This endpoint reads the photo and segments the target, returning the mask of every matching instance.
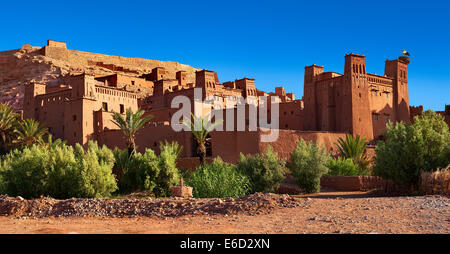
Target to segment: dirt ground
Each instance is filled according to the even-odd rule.
[[[302,205],[291,207],[277,207],[269,212],[262,214],[255,213],[215,214],[184,215],[176,217],[167,216],[159,218],[152,216],[140,216],[128,218],[96,217],[83,217],[73,216],[57,218],[53,217],[35,218],[23,216],[0,216],[0,233],[5,234],[25,233],[30,234],[66,234],[70,233],[93,234],[140,234],[145,233],[176,234],[247,233],[271,233],[280,234],[291,233],[295,234],[310,233],[438,233],[450,234],[450,202],[449,197],[437,196],[398,197],[375,197],[362,192],[326,192],[318,195],[295,197]]]

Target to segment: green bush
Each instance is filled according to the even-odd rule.
[[[296,148],[290,155],[290,159],[287,165],[293,175],[294,181],[299,187],[308,193],[314,193],[320,191],[320,177],[328,172],[326,165],[330,158],[324,147],[319,147],[319,145],[315,143],[307,143],[302,139],[300,139],[297,144]]]
[[[116,182],[112,173],[112,169],[114,160],[112,152],[106,147],[99,148],[95,142],[90,142],[86,153],[79,144],[73,148],[62,143],[54,146],[35,145],[20,150],[16,149],[4,157],[1,168],[0,176],[3,180],[3,189],[4,193],[14,196],[20,195],[26,198],[35,198],[42,195],[57,198],[86,197],[104,197],[108,196],[117,189]]]
[[[249,181],[247,177],[238,171],[234,165],[223,162],[221,158],[219,157],[214,159],[211,163],[203,166],[199,166],[191,176],[187,180],[187,185],[193,187],[193,196],[197,198],[217,198],[232,197],[237,198],[246,195],[249,190]]]
[[[381,141],[377,143],[375,161],[374,174],[382,177],[386,179],[391,179],[398,184],[417,185],[420,177],[420,170],[426,171],[430,171],[439,167],[446,167],[450,162],[450,134],[448,126],[445,122],[443,116],[431,111],[426,111],[422,115],[414,117],[414,124],[409,124],[399,123],[387,125],[387,130],[385,134],[386,141]]]
[[[277,155],[269,145],[264,153],[260,154],[244,156],[242,153],[240,156],[240,160],[237,165],[237,169],[246,176],[247,176],[250,181],[250,193],[261,192],[275,192],[281,183],[285,178],[285,163],[283,160],[279,160]]]
[[[326,166],[329,170],[327,174],[324,175],[326,176],[355,176],[359,175],[359,171],[358,166],[356,166],[353,162],[353,160],[349,158],[345,159],[339,157],[338,159],[332,158],[334,159],[329,160]]]
[[[370,161],[366,154],[366,148],[368,143],[366,142],[365,138],[361,138],[359,134],[354,137],[350,134],[346,134],[345,140],[341,136],[336,144],[336,145],[342,157],[346,159],[352,159],[353,163],[358,167],[359,171],[358,175],[365,175],[369,174],[371,169],[370,166]]]
[[[171,143],[165,142],[160,144],[160,151],[159,162],[158,166],[159,170],[156,176],[154,192],[156,196],[170,196],[171,194],[170,187],[178,184],[181,175],[179,171],[176,166],[177,159],[181,155],[182,149],[177,142],[173,142]]]
[[[119,180],[119,191],[123,193],[128,193],[136,191],[143,191],[151,193],[156,185],[155,180],[159,170],[159,161],[153,150],[149,149],[146,149],[144,154],[138,153],[133,153],[130,157],[127,149],[121,150],[116,148],[114,151],[115,161],[114,171]]]
[[[115,162],[114,171],[119,179],[119,191],[123,193],[128,193],[136,191],[144,191],[149,193],[153,193],[157,196],[171,196],[170,187],[176,185],[180,178],[180,173],[176,166],[177,158],[180,156],[182,149],[176,142],[170,143],[166,142],[160,144],[160,148],[161,152],[160,156],[156,156],[153,150],[147,148],[144,154],[138,153],[136,152],[130,155],[128,154],[128,150],[120,150],[116,148],[114,151]]]

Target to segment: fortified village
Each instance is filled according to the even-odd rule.
[[[261,153],[269,144],[282,157],[286,158],[294,149],[298,138],[302,138],[308,141],[315,141],[332,151],[337,139],[349,133],[362,136],[372,143],[382,137],[387,122],[410,122],[413,116],[422,113],[423,107],[410,107],[408,97],[408,71],[409,57],[403,56],[393,60],[386,60],[384,75],[371,74],[366,71],[365,56],[353,53],[345,55],[344,73],[325,72],[323,66],[312,65],[305,67],[304,84],[304,97],[296,99],[294,93],[287,93],[283,87],[277,87],[271,92],[265,92],[256,88],[254,79],[245,77],[234,81],[220,82],[218,74],[214,71],[198,69],[183,64],[135,58],[116,57],[67,49],[66,43],[49,40],[44,48],[25,45],[20,49],[0,52],[0,85],[2,102],[8,101],[17,110],[23,110],[23,118],[33,118],[46,126],[54,137],[66,140],[68,144],[80,143],[85,146],[89,140],[95,140],[110,147],[126,147],[122,132],[112,122],[112,112],[124,113],[128,107],[135,111],[139,108],[144,109],[146,115],[153,115],[152,120],[139,132],[136,140],[139,152],[148,147],[158,152],[159,143],[164,140],[177,142],[184,147],[182,157],[187,161],[196,157],[195,141],[189,131],[175,132],[170,125],[172,115],[179,109],[171,107],[173,97],[183,95],[194,101],[194,88],[201,88],[203,99],[213,95],[214,101],[224,104],[239,97],[279,96],[280,100],[279,107],[279,138],[274,142],[261,142],[260,137],[265,132],[260,128],[256,131],[248,131],[249,119],[246,113],[246,131],[212,131],[207,156],[220,156],[224,161],[237,162],[240,153],[249,154]],[[450,124],[450,108],[448,104],[442,113]]]

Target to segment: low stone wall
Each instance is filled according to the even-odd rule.
[[[385,180],[379,177],[373,176],[336,176],[332,177],[321,177],[321,189],[328,189],[342,191],[362,191],[374,189],[384,189],[386,182]]]
[[[348,191],[365,191],[375,189],[385,189],[386,184],[386,180],[379,177],[371,176],[336,176],[332,177],[321,177],[321,190]],[[303,191],[295,184],[291,175],[288,175],[279,188],[277,192],[285,194],[297,194]]]
[[[184,158],[179,158],[177,161],[177,167],[180,168],[186,169],[192,171],[194,171],[200,164],[200,158],[198,157],[182,157]],[[211,163],[213,159],[209,157],[205,159],[206,161],[206,163]]]

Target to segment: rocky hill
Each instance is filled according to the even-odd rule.
[[[33,82],[47,84],[63,84],[63,77],[72,73],[80,73],[84,72],[98,75],[118,73],[134,76],[139,76],[146,73],[150,73],[153,68],[158,67],[165,67],[168,73],[167,78],[175,78],[176,71],[183,70],[187,72],[187,83],[195,82],[195,71],[200,70],[190,66],[182,64],[176,62],[152,60],[139,58],[131,58],[93,53],[67,49],[66,43],[53,41],[48,41],[46,46],[42,47],[36,47],[26,44],[19,49],[0,52],[0,102],[8,102],[17,110],[22,109],[24,90],[24,86]]]

